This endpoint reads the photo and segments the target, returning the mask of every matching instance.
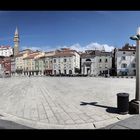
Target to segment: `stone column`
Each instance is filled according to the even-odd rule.
[[[136,93],[135,97],[136,101],[140,101],[140,84],[139,86],[140,82],[140,55],[139,57],[140,53],[140,40],[135,41],[137,42],[136,55]],[[140,35],[140,32],[137,33]],[[140,31],[139,29],[138,31]]]
[[[90,69],[90,74],[93,74],[93,62],[91,62]]]
[[[81,69],[81,71],[82,69],[81,74],[83,74],[83,70],[84,66],[82,66]]]
[[[85,74],[85,63],[83,66],[83,74]]]
[[[137,31],[137,35],[129,38],[136,41],[136,86],[135,99],[131,100],[129,107],[129,112],[132,114],[140,114],[140,84],[139,86],[140,82],[140,55],[139,57],[140,53],[140,26]]]
[[[109,67],[108,70],[108,76],[110,76],[109,71]]]
[[[85,75],[87,75],[87,68],[85,64]]]

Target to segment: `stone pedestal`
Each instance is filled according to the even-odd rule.
[[[129,114],[139,114],[140,112],[140,101],[136,101],[135,98],[133,101],[132,99],[129,103]]]

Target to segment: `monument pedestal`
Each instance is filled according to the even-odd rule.
[[[129,103],[129,114],[140,114],[140,101],[136,101],[135,98],[133,101],[132,99]]]

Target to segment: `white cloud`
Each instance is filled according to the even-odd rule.
[[[103,50],[104,47],[105,51],[109,52],[112,51],[115,47],[114,46],[110,46],[106,44],[101,44],[94,42],[96,43],[91,43],[85,46],[82,46],[79,44],[78,43],[71,46],[69,47],[72,49],[74,49],[78,51],[92,50]]]
[[[74,50],[80,51],[84,51],[84,47],[82,47],[78,42],[77,44],[73,44],[73,45],[68,48],[70,48]]]
[[[93,42],[85,46],[82,46],[78,43],[74,44],[70,46],[58,46],[51,48],[53,47],[47,46],[38,47],[32,46],[23,46],[22,49],[27,49],[27,48],[35,51],[35,50],[50,51],[51,51],[62,48],[71,48],[71,49],[84,52],[86,50],[102,50],[104,47],[105,51],[109,52],[113,50],[115,47],[113,46],[111,46],[107,44],[100,44],[96,42]]]
[[[25,49],[30,49],[34,51],[38,50],[42,50],[42,48],[40,47],[26,46],[22,46],[23,51]]]

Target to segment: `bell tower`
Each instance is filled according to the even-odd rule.
[[[18,28],[16,27],[14,38],[14,56],[18,54],[19,54],[19,37]]]

